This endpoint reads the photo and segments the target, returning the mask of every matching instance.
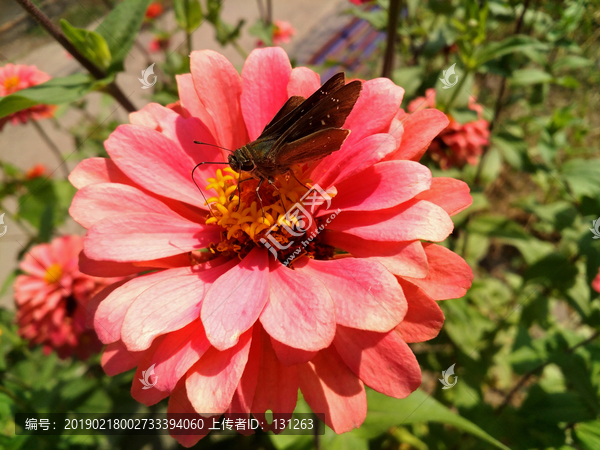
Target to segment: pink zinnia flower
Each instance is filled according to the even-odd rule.
[[[37,69],[37,66],[17,65],[9,63],[0,68],[0,98],[16,92],[48,81],[51,77],[47,74]],[[37,120],[53,116],[56,106],[50,105],[39,105],[19,111],[1,119],[0,120],[0,131],[4,126],[9,120],[15,125],[19,123],[26,123],[28,119]]]
[[[360,5],[372,2],[374,0],[348,0],[352,3],[356,5]]]
[[[483,106],[476,103],[475,97],[470,97],[468,108],[478,113],[478,120],[472,122],[461,124],[449,117],[450,123],[430,145],[428,152],[432,159],[436,161],[443,170],[455,166],[461,167],[467,164],[476,165],[483,151],[483,147],[489,144],[489,122],[482,118]],[[427,108],[436,108],[435,89],[427,89],[425,97],[419,97],[410,102],[407,109],[411,112]]]
[[[169,109],[153,103],[130,115],[131,125],[120,125],[104,144],[111,159],[95,158],[82,161],[69,178],[78,189],[69,213],[88,230],[80,270],[98,276],[123,276],[154,270],[111,287],[93,300],[95,329],[106,346],[101,362],[110,376],[138,366],[132,388],[133,397],[148,406],[170,396],[168,412],[228,413],[289,414],[294,410],[299,388],[314,412],[325,413],[326,423],[338,434],[360,426],[367,413],[365,384],[384,394],[403,399],[421,384],[421,370],[407,343],[431,339],[439,333],[444,317],[436,301],[463,296],[471,284],[472,272],[463,259],[439,244],[453,231],[451,216],[472,203],[467,184],[450,178],[432,178],[430,171],[418,162],[430,141],[449,124],[444,114],[431,108],[398,120],[404,90],[385,77],[364,82],[362,92],[344,127],[352,131],[340,150],[316,163],[294,167],[297,178],[336,194],[329,209],[325,203],[313,214],[317,226],[327,227],[322,233],[299,237],[292,248],[274,258],[259,240],[284,212],[276,190],[266,182],[261,188],[265,218],[255,197],[256,180],[242,183],[241,206],[235,188],[240,175],[222,166],[201,165],[194,176],[212,195],[211,215],[190,177],[191,169],[200,161],[226,161],[227,153],[215,147],[193,144],[194,139],[234,150],[255,139],[291,95],[309,96],[321,86],[320,76],[306,67],[292,68],[286,53],[279,47],[253,50],[244,65],[241,76],[223,56],[213,51],[198,51],[191,54],[191,74],[177,76],[180,102]],[[292,178],[279,176],[275,184],[289,207],[307,190]],[[153,389],[142,389],[141,373],[153,364],[157,382]],[[309,242],[290,268],[281,264],[303,239]],[[291,239],[282,226],[269,234],[283,243]],[[175,436],[183,445],[192,446],[202,436]]]
[[[278,45],[290,42],[292,36],[293,36],[297,33],[290,23],[285,21],[275,20],[273,24],[273,31],[272,40],[274,45]],[[265,44],[262,40],[258,40],[256,46],[261,47],[265,45]]]
[[[87,306],[92,296],[115,280],[91,277],[80,272],[78,268],[78,258],[83,246],[83,239],[78,236],[65,236],[54,239],[50,244],[37,245],[28,252],[20,267],[25,274],[17,276],[14,286],[19,334],[33,344],[42,344],[46,353],[54,349],[62,359],[74,354],[83,359],[100,350],[102,346],[92,329],[86,327]]]

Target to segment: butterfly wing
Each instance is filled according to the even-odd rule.
[[[286,169],[295,164],[300,164],[321,159],[339,149],[349,134],[350,130],[338,128],[327,128],[283,145],[275,164]]]
[[[279,129],[283,133],[282,124],[278,123],[283,119],[289,114],[298,108],[306,99],[301,96],[291,96],[286,102],[277,113],[275,116],[264,129],[259,138],[276,134]]]
[[[324,84],[307,99],[285,114],[281,114],[283,109],[288,107],[291,99],[300,96],[295,96],[291,97],[277,114],[273,120],[267,125],[261,134],[258,139],[272,138],[272,135],[279,136],[287,130],[305,114],[321,101],[325,97],[344,86],[345,82],[345,76],[342,71],[334,76]],[[291,104],[295,104],[296,100]]]

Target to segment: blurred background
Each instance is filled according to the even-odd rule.
[[[145,0],[38,0],[34,2],[54,26],[104,72],[93,77],[23,9],[23,1],[0,0],[0,215],[0,305],[0,448],[13,449],[168,449],[181,447],[171,437],[63,436],[43,437],[15,435],[15,412],[163,412],[165,401],[148,408],[134,401],[129,393],[133,372],[107,377],[100,366],[100,354],[78,355],[29,336],[17,326],[14,285],[21,262],[30,249],[65,234],[84,234],[67,213],[75,190],[65,178],[81,159],[106,155],[102,143],[119,124],[127,122],[128,112],[154,101],[166,105],[178,100],[174,75],[189,72],[189,51],[201,49],[219,50],[240,70],[248,53],[257,46],[281,45],[296,65],[307,65],[322,74],[322,82],[341,69],[351,78],[388,77],[405,89],[403,108],[409,114],[424,108],[438,108],[450,117],[450,125],[433,141],[422,162],[437,176],[454,177],[469,183],[474,205],[454,217],[455,230],[444,245],[465,258],[475,273],[473,286],[464,298],[441,302],[446,321],[437,339],[412,345],[423,372],[422,387],[406,399],[393,399],[368,390],[369,410],[365,423],[358,429],[338,437],[328,428],[317,444],[312,436],[207,436],[196,448],[333,449],[600,449],[600,103],[600,1],[567,0],[432,0],[353,1],[341,0],[179,0],[156,2]],[[127,48],[107,54],[99,38],[107,30],[124,36]],[[36,66],[20,76],[24,84],[16,85],[13,64]],[[143,90],[144,71],[152,65],[157,82]],[[49,89],[26,90],[51,78]],[[307,409],[300,398],[299,412]]]

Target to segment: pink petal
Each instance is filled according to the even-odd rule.
[[[144,126],[161,132],[159,125],[159,121],[170,116],[178,116],[178,114],[170,109],[163,106],[157,103],[149,103],[140,110],[129,114],[129,120],[132,125]]]
[[[354,236],[364,239],[376,241],[407,241],[420,239],[438,242],[445,240],[453,229],[453,224],[449,216],[442,208],[426,201],[411,200],[396,207],[367,214],[360,212],[342,212],[329,224],[328,229],[336,231],[342,231]]]
[[[347,144],[348,140],[347,138],[339,151],[335,152],[318,163],[311,173],[311,179],[325,189],[379,162],[387,155],[396,149],[396,143],[391,135],[383,133],[370,135],[361,140],[351,144]]]
[[[228,409],[235,391],[239,383],[246,365],[251,344],[252,331],[250,330],[240,336],[237,344],[223,351],[212,348],[206,352],[190,371],[186,380],[186,387],[190,401],[196,412],[202,415],[217,414],[224,413]]]
[[[82,273],[93,276],[100,277],[115,277],[131,275],[144,271],[152,269],[152,267],[145,267],[133,264],[134,263],[119,263],[111,261],[98,261],[88,258],[82,250],[79,256],[79,268]]]
[[[402,138],[402,143],[396,152],[388,156],[387,159],[397,159],[418,161],[426,150],[433,139],[448,125],[449,121],[445,114],[435,109],[424,109],[411,114],[406,117],[403,123],[404,131]]]
[[[138,184],[153,193],[177,200],[205,209],[204,201],[193,182],[191,178],[191,172],[196,164],[190,157],[179,145],[159,132],[149,128],[131,125],[120,125],[105,142],[105,147],[111,158],[124,173]]]
[[[432,181],[430,189],[417,195],[416,199],[426,200],[443,208],[451,216],[456,214],[464,210],[472,204],[472,198],[470,194],[470,189],[467,183],[453,178],[440,177],[432,179]]]
[[[69,212],[73,219],[85,228],[89,228],[96,223],[102,221],[108,217],[121,214],[125,211],[129,213],[144,213],[148,212],[181,218],[180,216],[170,209],[162,202],[146,194],[135,187],[113,183],[100,183],[87,186],[77,192],[70,207]]]
[[[232,150],[239,148],[248,141],[247,134],[240,105],[240,96],[242,92],[242,83],[239,75],[231,63],[222,55],[212,50],[192,51],[191,58],[191,71],[194,87],[200,103],[212,119],[212,126],[207,122],[206,115],[198,116],[209,129],[219,145]]]
[[[146,352],[129,352],[122,342],[118,341],[108,345],[103,352],[101,359],[101,364],[105,372],[109,376],[113,376],[132,369],[138,365]]]
[[[198,271],[194,268],[188,268],[187,273],[172,277],[153,285],[138,295],[125,314],[121,331],[121,338],[130,350],[137,351],[143,350],[149,347],[156,336],[177,330],[185,326],[199,317],[203,299],[206,293],[216,280],[235,265],[237,261],[233,260],[228,263],[206,270]]]
[[[179,414],[191,414],[195,413],[194,409],[189,400],[184,380],[182,380],[174,391],[170,394],[167,411],[167,419],[180,418]],[[206,434],[200,434],[186,435],[174,433],[170,435],[177,440],[179,444],[187,448],[193,447],[195,445],[208,434],[209,430],[207,428],[211,427],[215,417],[203,418],[197,414],[197,417],[191,416],[190,419],[194,418],[194,420],[203,419],[205,424]]]
[[[142,261],[161,258],[208,247],[211,242],[220,242],[220,227],[195,223],[182,218],[178,219],[172,216],[149,213],[134,213],[110,217],[90,228],[84,242],[84,251],[90,258],[98,260],[110,260],[119,262]]]
[[[353,176],[347,178],[336,186],[338,193],[335,197],[330,208],[320,210],[318,215],[322,216],[338,209],[345,211],[369,211],[390,208],[411,199],[416,195],[430,188],[431,182],[431,173],[427,167],[412,161],[388,161],[378,163]]]
[[[132,185],[133,183],[116,165],[111,159],[96,157],[82,160],[69,175],[69,180],[74,187],[81,189],[89,185],[97,183],[109,183],[107,182],[126,184]]]
[[[260,369],[258,377],[260,381],[257,385],[252,407],[252,412],[259,421],[265,420],[264,414],[267,410],[271,410],[274,414],[274,418],[280,419],[281,418],[286,419],[290,418],[296,406],[297,401],[299,384],[296,366],[287,367],[280,362],[271,346],[271,342],[268,335],[263,331],[261,340]]]
[[[368,386],[386,395],[397,398],[404,398],[418,388],[421,383],[421,371],[415,356],[407,345],[396,331],[391,331],[387,333],[377,333],[338,326],[335,341],[335,348],[347,366]]]
[[[343,127],[353,130],[347,140],[349,146],[370,135],[387,132],[391,122],[397,113],[400,107],[404,93],[404,89],[396,85],[390,80],[386,78],[376,78],[363,83],[363,88],[359,98],[355,106],[346,121]]]
[[[426,276],[429,269],[426,255],[420,241],[394,242],[369,241],[342,232],[328,231],[324,235],[324,242],[329,245],[342,249],[350,253],[355,257],[360,258],[369,258],[370,261],[378,261],[391,273],[396,275],[407,276],[418,278],[422,278]]]
[[[287,97],[300,96],[307,98],[311,96],[321,86],[320,75],[307,67],[297,67],[292,69],[287,87]]]
[[[94,295],[91,299],[86,306],[86,328],[94,328],[94,319],[98,308],[101,303],[114,291],[120,287],[124,284],[130,280],[126,278],[112,284],[106,287],[99,292]]]
[[[99,339],[105,344],[109,344],[120,340],[121,336],[121,329],[124,317],[128,309],[138,296],[147,289],[163,280],[185,273],[186,269],[174,269],[170,270],[165,270],[145,275],[132,279],[109,294],[106,299],[100,302],[94,316],[94,327]]]
[[[286,366],[290,366],[305,363],[313,359],[317,352],[315,351],[307,351],[289,346],[278,341],[271,337],[271,344],[280,362]]]
[[[318,353],[311,362],[297,366],[301,390],[305,400],[315,413],[321,413],[325,415],[325,423],[338,434],[346,432],[358,427],[363,423],[367,413],[367,404],[366,393],[362,381],[353,374],[333,348],[328,348]]]
[[[161,337],[155,341],[150,349],[143,353],[145,354],[140,361],[133,380],[131,390],[131,395],[135,400],[148,406],[154,405],[163,399],[169,396],[169,392],[160,390],[155,387],[144,389],[144,385],[140,380],[144,378],[143,372],[149,369],[153,363],[152,361],[154,353],[162,341],[163,337]],[[156,381],[156,377],[152,377],[148,380],[152,382]]]
[[[438,334],[444,322],[444,314],[436,302],[425,294],[421,289],[401,279],[398,279],[405,293],[408,303],[408,312],[403,320],[396,329],[400,334],[405,342],[411,343],[416,342],[423,342],[435,338]]]
[[[207,128],[213,137],[216,136],[215,126],[212,117],[200,100],[194,86],[191,73],[190,74],[176,75],[176,79],[180,101],[184,108],[194,117],[198,118]]]
[[[404,132],[404,128],[401,121],[396,118],[394,118],[391,123],[388,132],[390,134],[393,136],[396,142],[396,148],[397,148],[401,145],[402,139]]]
[[[158,347],[152,359],[155,364],[155,372],[157,376],[156,388],[163,391],[172,391],[179,381],[210,347],[210,344],[207,339],[201,321],[197,319],[181,329],[167,334],[162,342]]]
[[[322,349],[330,345],[335,333],[335,314],[333,301],[326,287],[319,280],[298,271],[294,271],[275,261],[271,263],[269,300],[260,316],[260,320],[266,332],[272,337],[283,344],[304,350],[313,351]]]
[[[250,329],[258,318],[269,296],[268,254],[265,249],[255,248],[238,264],[217,280],[207,293],[202,306],[201,317],[206,330],[207,336],[212,345],[221,351],[230,348],[236,344],[241,334]]]
[[[229,408],[227,412],[228,415],[235,415],[236,418],[240,417],[240,414],[244,414],[249,420],[252,410],[252,404],[258,382],[260,368],[261,348],[261,338],[262,328],[258,325],[253,327],[252,336],[252,341],[246,365],[241,379],[236,390]]]
[[[347,258],[325,261],[321,261],[304,258],[295,267],[295,272],[305,274],[322,282],[327,287],[335,305],[335,319],[338,324],[361,329],[383,332],[391,330],[401,322],[407,311],[407,303],[401,288],[394,276],[379,263],[353,258]]]
[[[288,57],[284,50],[279,47],[266,48],[253,50],[245,61],[242,71],[242,86],[241,103],[244,120],[248,131],[249,139],[253,141],[258,138],[262,131],[288,99],[287,88],[292,70]]]
[[[441,300],[459,298],[465,295],[467,291],[471,286],[473,278],[472,270],[462,257],[442,246],[433,244],[424,244],[424,248],[428,259],[430,269],[428,275],[423,279],[409,278],[404,278],[419,287],[430,297],[435,300]]]

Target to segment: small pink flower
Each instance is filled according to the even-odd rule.
[[[148,46],[148,50],[153,53],[163,51],[168,49],[170,42],[170,38],[166,37],[155,36],[149,44]]]
[[[352,3],[356,5],[360,5],[368,3],[373,2],[373,0],[348,0]]]
[[[600,269],[599,272],[595,279],[593,280],[592,284],[592,288],[598,292],[600,292]]]
[[[433,138],[449,124],[445,114],[430,108],[399,119],[403,90],[384,77],[365,82],[357,103],[343,126],[352,131],[340,150],[319,161],[293,167],[300,180],[336,193],[329,208],[324,202],[313,214],[315,227],[295,240],[291,250],[280,252],[275,260],[261,240],[283,212],[277,195],[284,195],[292,206],[307,190],[293,179],[277,176],[278,192],[266,182],[261,189],[265,218],[258,205],[255,180],[242,184],[241,200],[235,192],[239,173],[206,164],[195,171],[195,180],[210,193],[211,215],[190,176],[193,167],[200,161],[227,161],[228,153],[216,147],[192,144],[196,140],[235,150],[256,139],[288,98],[297,94],[306,98],[322,86],[319,75],[305,67],[292,68],[286,53],[278,47],[253,50],[239,75],[232,64],[215,51],[198,51],[191,53],[191,74],[177,76],[180,102],[168,108],[152,103],[130,116],[131,124],[119,126],[104,144],[111,159],[95,158],[82,161],[68,179],[79,189],[69,210],[73,218],[88,230],[80,269],[95,276],[138,275],[113,286],[92,301],[95,329],[106,348],[101,361],[109,376],[137,367],[132,388],[133,398],[149,406],[169,396],[168,413],[195,412],[211,415],[251,413],[261,418],[268,409],[283,418],[295,409],[299,388],[314,411],[325,414],[325,422],[338,434],[362,425],[367,412],[365,385],[392,397],[404,398],[421,385],[421,368],[407,343],[433,339],[445,320],[437,301],[463,296],[472,283],[472,271],[462,258],[439,244],[453,231],[452,215],[468,207],[472,201],[467,184],[450,178],[432,178],[430,171],[418,162]],[[152,365],[157,378],[153,389],[142,389],[142,372]],[[292,237],[280,226],[269,235],[285,244]],[[294,260],[293,269],[282,264],[294,248],[304,252]],[[174,436],[185,446],[193,446],[202,436]],[[316,235],[316,226],[326,229]]]
[[[0,98],[16,92],[48,81],[51,77],[47,74],[37,69],[37,66],[16,65],[9,63],[0,68]],[[22,110],[0,119],[0,131],[9,120],[15,125],[19,123],[26,123],[28,119],[37,120],[53,116],[56,106],[50,105],[38,105],[27,109]]]
[[[88,303],[92,296],[116,279],[97,278],[82,274],[78,268],[78,258],[83,246],[83,239],[78,236],[64,236],[55,239],[49,244],[42,244],[32,248],[21,263],[20,267],[24,274],[17,277],[14,286],[19,334],[33,345],[42,344],[46,353],[54,349],[62,359],[74,354],[83,359],[100,350],[102,345],[93,331],[85,326]]]
[[[285,21],[275,20],[274,23],[273,42],[275,45],[279,45],[282,43],[286,43],[290,42],[291,37],[297,33],[290,23]]]
[[[428,151],[433,160],[437,162],[442,169],[447,169],[454,166],[461,167],[467,164],[476,165],[485,146],[489,144],[489,123],[482,117],[483,107],[476,103],[475,97],[470,97],[469,108],[477,113],[479,119],[472,122],[461,124],[449,117],[450,123],[431,144]],[[411,112],[428,108],[435,108],[436,104],[435,95],[435,89],[427,89],[425,97],[419,97],[410,102],[407,109]]]

